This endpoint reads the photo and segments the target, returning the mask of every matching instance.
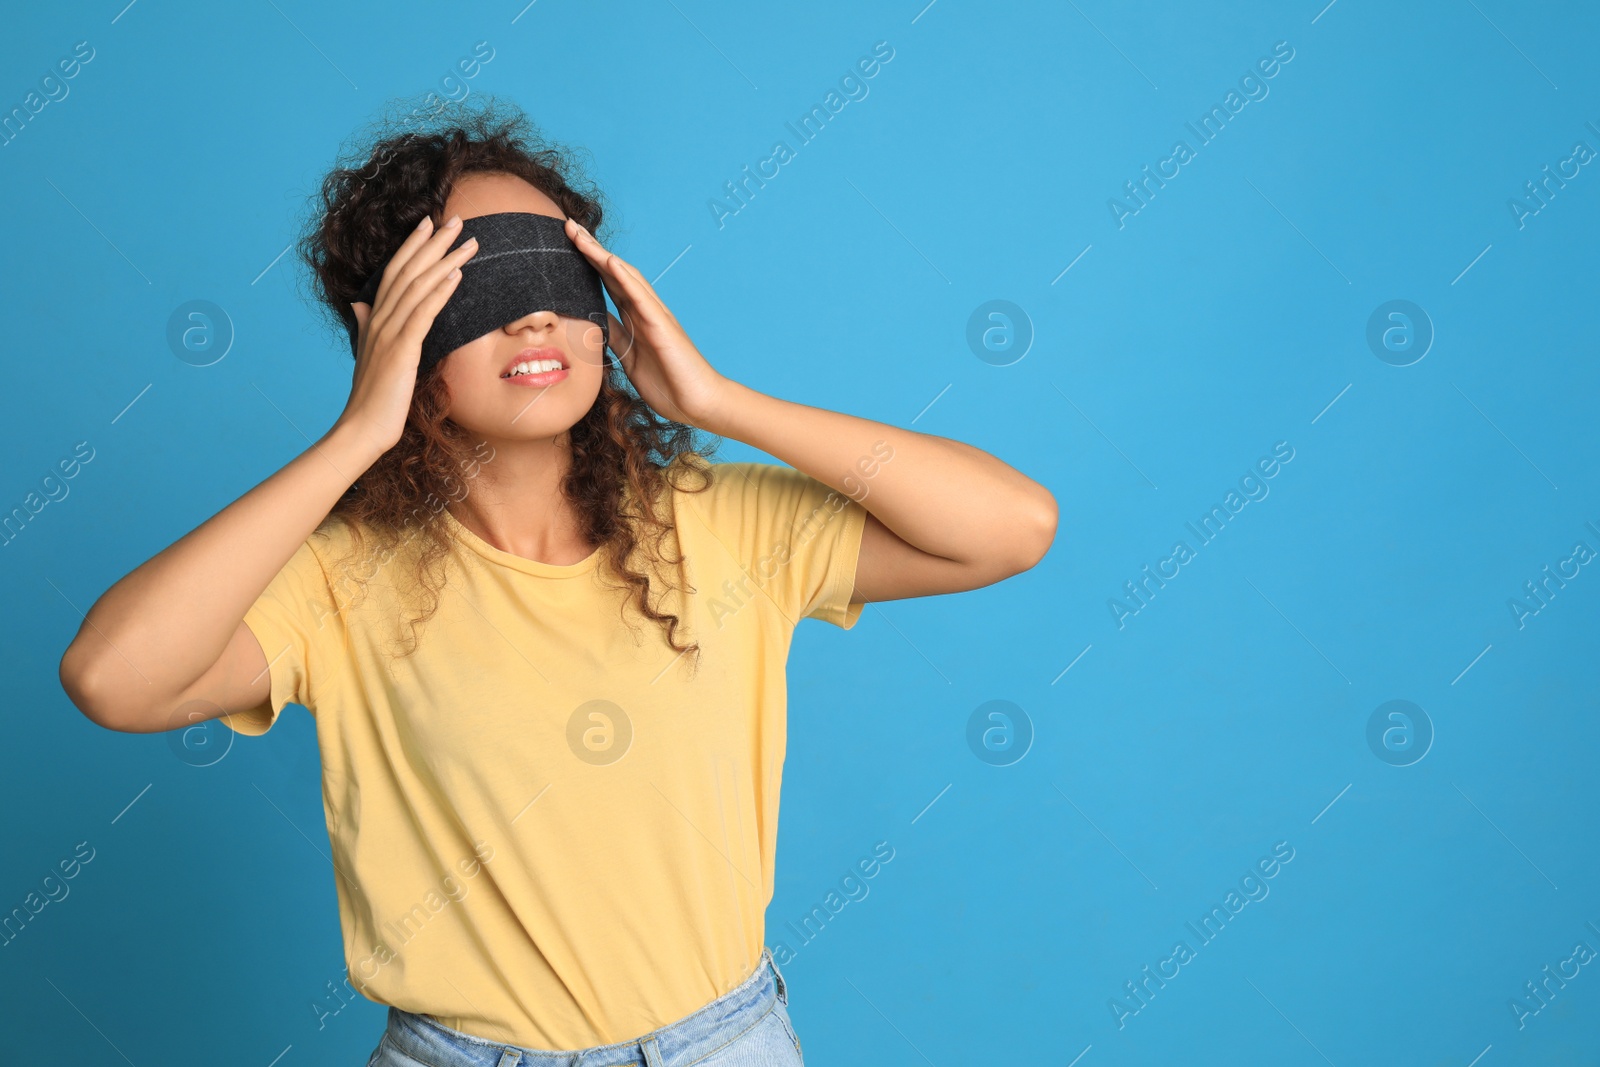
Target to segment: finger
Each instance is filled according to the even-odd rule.
[[[478,238],[469,237],[456,248],[446,250],[453,237],[450,231],[443,231],[437,236],[444,239],[437,247],[430,242],[419,249],[408,266],[416,272],[403,277],[403,283],[408,290],[414,285],[419,296],[431,292],[438,280],[463,264],[475,255],[479,248]],[[406,296],[404,289],[400,295]]]
[[[393,294],[386,300],[379,296],[380,306],[374,311],[380,320],[374,326],[380,331],[393,324],[399,324],[402,329],[414,314],[423,300],[429,298],[451,271],[459,268],[477,253],[478,245],[475,238],[470,239],[435,262],[423,263],[433,252],[429,249],[422,249],[412,262],[411,268],[394,283]],[[448,231],[440,236],[448,237]]]
[[[574,220],[568,219],[568,231],[575,244],[600,274],[607,291],[619,308],[631,310],[637,307],[639,301],[637,293],[630,284],[630,277],[620,272],[618,268],[623,262],[620,257],[607,251],[589,232]]]
[[[461,264],[475,253],[477,247],[469,242],[406,283],[406,288],[396,296],[392,296],[374,311],[367,337],[371,338],[368,347],[385,346],[408,341],[419,345],[422,337],[426,335],[436,315],[459,283],[459,276],[449,277]]]
[[[374,297],[375,307],[380,297],[398,276],[404,264],[415,250],[419,246],[434,234],[434,224],[431,216],[425,214],[413,230],[391,256],[384,268],[377,292]]]
[[[436,317],[458,285],[461,277],[458,268],[451,268],[430,290],[423,294],[411,309],[400,331],[400,337],[408,342],[407,349],[414,347],[419,353],[421,344],[427,335]]]
[[[458,220],[455,226],[443,226],[435,233],[413,249],[402,263],[395,286],[396,295],[404,295],[406,289],[423,277],[461,249],[450,250],[451,244],[456,241],[461,233],[461,224]],[[432,287],[424,281],[424,291]],[[452,269],[446,266],[445,273]]]
[[[628,276],[631,280],[635,289],[642,291],[646,298],[663,315],[675,325],[677,321],[656,292],[653,287],[636,267],[619,257],[615,257],[617,261],[617,269]]]
[[[635,300],[607,260],[610,255],[592,244],[581,249],[596,269],[607,293],[618,308],[626,310],[634,306]]]
[[[647,330],[652,326],[667,327],[676,327],[676,321],[634,268],[619,256],[606,252],[605,273],[611,279],[607,289],[620,290],[622,298],[618,300],[614,291],[613,297],[619,308],[631,314],[636,325]]]
[[[617,286],[623,289],[632,305],[653,310],[674,326],[678,325],[676,319],[640,271],[621,257],[609,252],[583,227],[572,220],[568,220],[580,247],[601,270],[615,280]]]
[[[382,310],[386,296],[403,296],[411,285],[444,259],[451,244],[461,232],[460,222],[453,226],[443,226],[430,234],[425,229],[411,234],[395,254],[386,268],[375,299],[375,310]],[[431,283],[425,282],[418,295],[432,288]]]

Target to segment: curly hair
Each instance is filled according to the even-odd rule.
[[[296,247],[313,283],[312,302],[332,313],[330,322],[346,340],[357,325],[350,304],[372,273],[381,267],[425,215],[439,216],[456,181],[468,173],[501,173],[520,177],[550,197],[569,216],[600,238],[604,214],[602,193],[584,177],[573,150],[548,142],[519,108],[485,96],[480,106],[447,105],[419,121],[416,113],[380,118],[345,149],[323,181]],[[560,488],[576,512],[587,543],[599,545],[609,570],[628,591],[641,616],[664,626],[666,643],[680,655],[692,651],[691,670],[699,658],[700,644],[680,644],[677,632],[683,620],[652,605],[650,575],[636,564],[683,563],[664,554],[662,544],[677,537],[662,495],[668,487],[699,493],[710,485],[709,457],[721,443],[718,437],[697,448],[697,428],[659,417],[632,389],[618,361],[608,359],[595,405],[566,433],[571,463]],[[359,553],[369,532],[376,542],[363,577],[347,562],[340,570],[357,582],[351,603],[362,595],[368,576],[414,540],[420,551],[403,556],[417,571],[409,588],[421,591],[427,605],[409,620],[413,638],[438,607],[444,561],[455,535],[439,515],[448,500],[461,500],[486,457],[448,417],[449,397],[441,360],[418,378],[402,437],[340,497],[325,521],[341,520]],[[695,487],[678,473],[699,475]]]

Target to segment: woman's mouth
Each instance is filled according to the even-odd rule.
[[[516,361],[501,374],[502,380],[514,385],[539,387],[549,385],[564,379],[568,374],[564,359],[552,349],[520,353]]]

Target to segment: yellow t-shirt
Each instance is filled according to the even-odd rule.
[[[740,984],[760,960],[771,893],[786,724],[786,657],[797,620],[811,616],[850,629],[863,607],[850,602],[866,512],[863,506],[791,467],[760,463],[718,463],[709,489],[666,491],[684,564],[655,571],[694,593],[656,601],[665,586],[652,575],[652,603],[683,618],[679,644],[698,639],[703,650],[698,674],[666,642],[663,626],[617,606],[631,594],[600,583],[601,553],[567,567],[534,561],[497,549],[442,512],[454,536],[439,605],[410,657],[390,658],[411,637],[394,586],[416,572],[403,551],[380,564],[359,598],[337,577],[351,544],[341,520],[330,518],[302,545],[244,617],[270,662],[271,703],[222,719],[240,734],[263,734],[291,701],[314,714],[348,978],[366,996],[484,1038],[536,1048],[567,1050],[633,1039],[691,1013]]]

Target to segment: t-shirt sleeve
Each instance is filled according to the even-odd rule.
[[[851,601],[867,511],[864,506],[805,473],[781,464],[743,462],[712,464],[713,486],[698,496],[709,527],[749,578],[750,584],[768,598],[792,625],[802,618],[817,618],[848,630],[856,623],[864,605]]]
[[[238,733],[255,736],[264,733],[274,725],[285,704],[296,703],[315,713],[319,696],[332,676],[334,651],[342,644],[342,624],[323,563],[313,548],[316,532],[299,547],[242,618],[261,646],[270,671],[270,694],[267,702],[254,708],[222,716],[220,720]]]

